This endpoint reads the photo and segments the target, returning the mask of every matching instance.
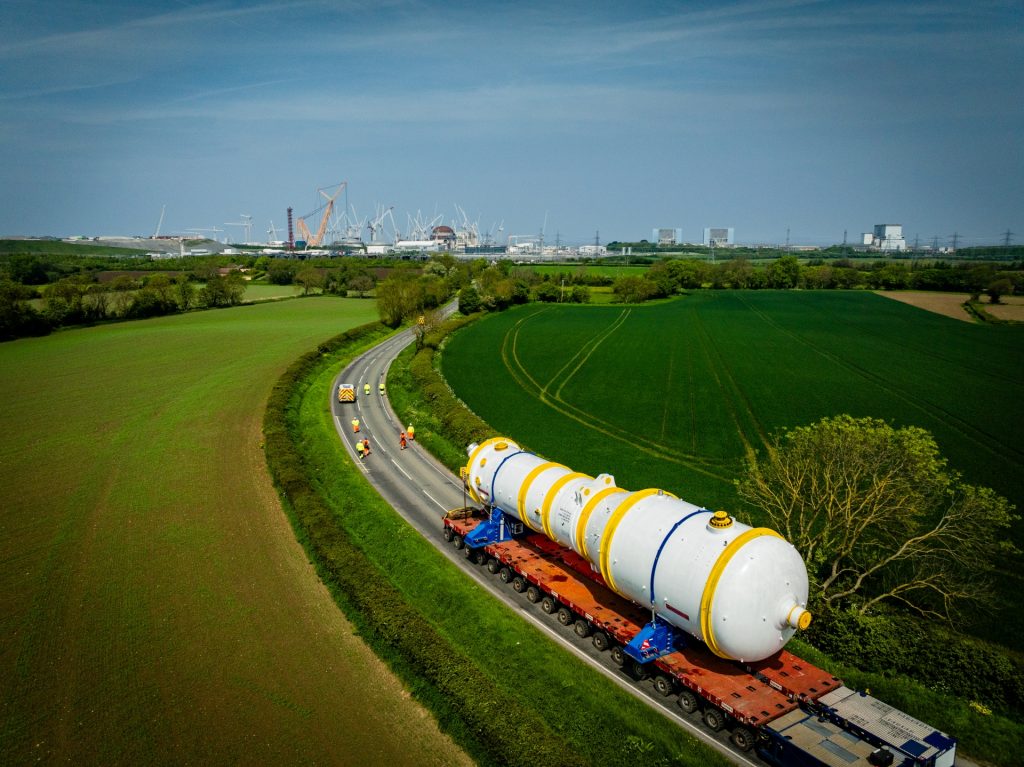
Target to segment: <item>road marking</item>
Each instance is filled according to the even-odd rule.
[[[429,499],[436,505],[443,510],[447,512],[447,507],[439,502],[425,490],[422,490],[423,495]]]
[[[400,472],[408,479],[412,482],[412,478],[392,457],[391,461]]]

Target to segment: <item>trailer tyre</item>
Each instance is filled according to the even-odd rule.
[[[555,612],[557,608],[557,603],[553,597],[549,596],[545,596],[541,602],[541,609],[546,614],[551,614]]]
[[[710,707],[704,711],[703,717],[704,722],[708,729],[714,732],[721,730],[725,724],[724,714],[716,708]]]
[[[634,659],[631,659],[630,666],[630,673],[636,681],[644,681],[649,677],[650,673],[647,665],[639,662]]]
[[[446,542],[451,542],[454,536],[454,532],[451,527],[445,526],[443,529],[443,537]]]
[[[570,625],[573,621],[573,613],[565,606],[559,608],[558,613],[558,621],[561,625],[566,626]]]
[[[527,581],[522,576],[518,576],[513,579],[512,584],[513,590],[517,593],[523,593],[527,588]]]
[[[654,680],[654,685],[655,689],[661,696],[669,696],[673,690],[673,682],[669,677],[659,673]]]
[[[500,567],[499,574],[499,578],[502,582],[506,584],[513,580],[514,575],[510,568],[506,566]]]
[[[598,651],[602,652],[606,650],[610,647],[610,641],[607,635],[602,631],[595,631],[592,640],[594,646]]]
[[[610,656],[613,662],[620,667],[624,664],[626,656],[622,647],[618,645],[611,647]]]
[[[730,737],[734,745],[743,752],[749,751],[753,747],[755,740],[754,734],[746,727],[741,726],[734,729]]]
[[[578,637],[583,638],[590,636],[592,628],[587,620],[577,619],[574,625],[574,632]]]
[[[487,563],[487,570],[492,574],[497,574],[502,566],[500,562],[496,559],[490,558]]]
[[[456,549],[459,550],[463,549],[465,546],[465,541],[461,535],[455,535],[453,538],[453,544]]]
[[[699,698],[690,690],[683,690],[680,694],[678,700],[678,704],[683,711],[689,714],[691,714],[698,710],[700,706]]]
[[[528,601],[535,604],[541,600],[542,594],[539,588],[531,584],[526,591],[526,596]]]

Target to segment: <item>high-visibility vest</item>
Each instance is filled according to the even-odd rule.
[[[364,451],[364,447],[362,442],[358,441],[356,444],[356,449],[359,454],[362,454]]]

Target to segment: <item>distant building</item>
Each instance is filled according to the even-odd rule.
[[[907,246],[902,231],[902,224],[880,224],[874,226],[874,232],[863,233],[863,244],[869,248],[885,252],[896,252],[906,250]]]
[[[584,245],[579,247],[578,251],[580,256],[587,257],[599,257],[607,254],[606,246],[602,245]]]
[[[734,228],[704,228],[703,244],[709,246],[730,246],[735,244],[734,235]]]
[[[652,230],[652,242],[660,246],[669,246],[678,244],[682,242],[682,228],[656,228]]]

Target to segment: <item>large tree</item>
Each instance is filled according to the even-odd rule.
[[[930,433],[918,427],[895,428],[882,420],[842,415],[790,431],[770,445],[766,455],[749,459],[746,477],[737,483],[741,497],[767,512],[773,525],[797,547],[807,563],[814,596],[828,607],[852,607],[863,614],[881,601],[899,601],[923,615],[951,619],[960,609],[990,604],[992,592],[988,585],[1000,555],[1017,552],[1004,533],[1015,519],[1012,505],[990,489],[968,485],[947,464]]]

